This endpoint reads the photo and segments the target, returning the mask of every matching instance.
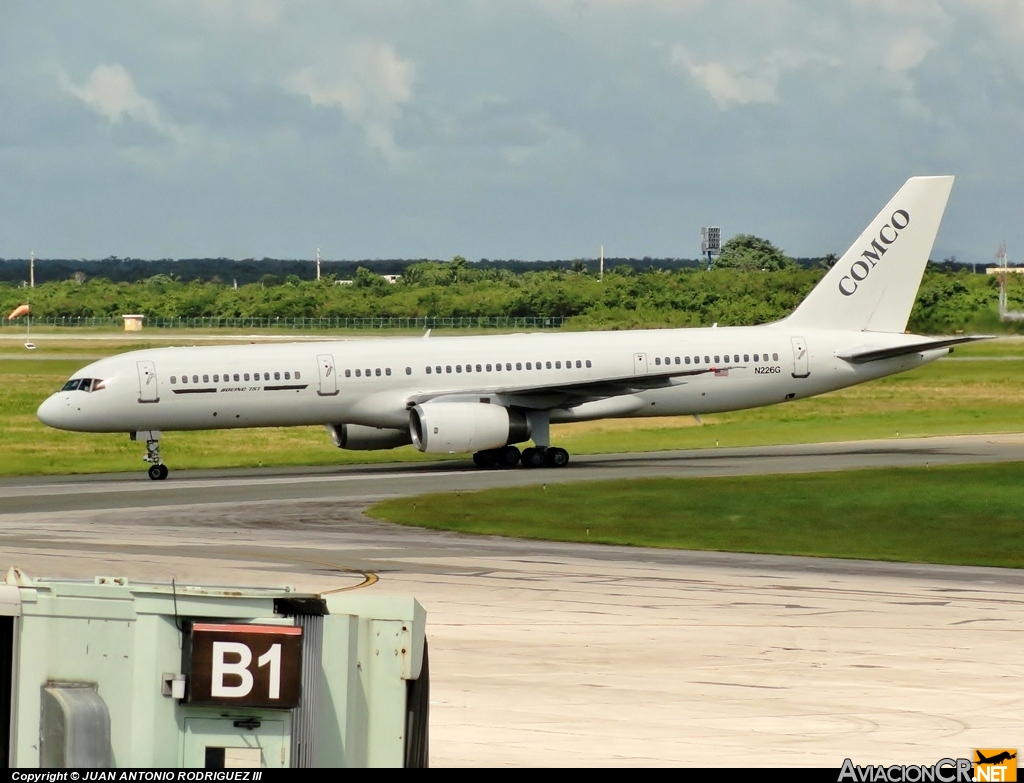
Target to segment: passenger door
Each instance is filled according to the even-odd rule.
[[[319,381],[318,395],[323,396],[333,396],[338,394],[337,377],[333,355],[318,355]]]
[[[648,358],[646,353],[634,353],[634,375],[644,375],[648,373]]]
[[[794,366],[792,374],[793,378],[805,378],[809,376],[809,354],[805,340],[801,337],[792,337],[792,342]]]
[[[157,376],[154,362],[146,360],[137,362],[139,381],[139,403],[154,403],[159,402]]]

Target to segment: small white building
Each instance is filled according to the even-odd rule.
[[[143,321],[145,316],[141,314],[123,314],[124,326],[125,331],[141,331],[143,327]]]

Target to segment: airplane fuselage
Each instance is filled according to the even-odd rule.
[[[865,334],[804,329],[798,334],[780,324],[767,326],[458,337],[368,339],[316,342],[164,348],[129,352],[95,362],[75,374],[75,378],[103,381],[99,391],[61,390],[40,406],[40,419],[60,429],[91,432],[164,431],[345,423],[399,429],[408,428],[411,402],[436,398],[478,400],[525,408],[548,407],[552,423],[610,418],[702,414],[755,407],[804,398],[917,367],[949,353],[945,347],[861,365],[850,364],[837,355],[865,343]],[[604,382],[620,385],[612,395],[523,394],[528,389],[553,389]],[[920,337],[886,334],[873,336],[872,346],[910,344]],[[694,374],[666,378],[661,386],[643,389],[644,376],[656,377],[678,371]]]

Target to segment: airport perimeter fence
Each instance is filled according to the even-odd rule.
[[[271,318],[247,317],[216,317],[172,318],[146,317],[143,322],[144,327],[160,329],[211,329],[224,328],[257,329],[274,328],[300,330],[375,330],[402,329],[409,330],[446,329],[559,329],[564,323],[564,317],[428,317],[410,318],[392,317],[370,318],[319,317]],[[73,327],[123,327],[124,318],[98,317],[32,317],[32,326]],[[25,318],[11,322],[5,319],[0,323],[3,327],[25,329]]]

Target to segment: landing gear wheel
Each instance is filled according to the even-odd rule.
[[[147,472],[151,480],[164,480],[168,476],[169,470],[165,465],[161,464],[151,465]]]
[[[478,467],[487,468],[495,466],[498,462],[498,454],[496,450],[484,450],[473,454],[473,461]]]
[[[521,459],[522,465],[527,468],[541,468],[545,463],[545,455],[543,449],[531,447],[526,449],[522,452]]]
[[[509,468],[514,467],[519,464],[521,457],[521,451],[515,446],[510,445],[498,450],[497,455],[497,460],[498,466],[503,468],[507,467]]]
[[[548,448],[545,454],[545,464],[550,467],[559,468],[563,467],[569,463],[569,455],[567,451],[561,448]]]

